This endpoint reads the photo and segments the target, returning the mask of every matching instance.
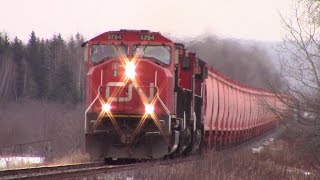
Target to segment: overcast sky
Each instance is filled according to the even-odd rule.
[[[179,37],[193,37],[201,35],[205,33],[215,34],[221,37],[227,37],[243,39],[248,39],[268,41],[280,41],[283,33],[281,22],[278,12],[285,14],[290,10],[290,0],[180,0],[91,0],[0,0],[1,5],[0,16],[0,32],[7,32],[11,38],[17,36],[24,41],[28,39],[31,31],[34,30],[38,36],[45,38],[51,38],[53,34],[61,33],[66,38],[78,32],[82,34],[88,39],[105,31],[123,29],[148,29]]]

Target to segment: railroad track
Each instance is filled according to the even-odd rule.
[[[50,166],[33,168],[23,169],[8,170],[4,171],[0,171],[0,179],[6,180],[19,179],[76,179],[80,178],[91,179],[96,175],[106,173],[110,173],[119,171],[132,170],[136,168],[141,168],[153,166],[171,164],[182,163],[190,161],[194,161],[195,159],[191,157],[184,158],[180,158],[167,160],[156,160],[148,162],[120,165],[109,165],[103,162],[67,165],[55,166]]]
[[[0,171],[0,179],[38,179],[36,178],[41,179],[50,177],[55,177],[58,175],[64,174],[75,173],[86,170],[87,168],[88,170],[95,169],[101,167],[106,166],[104,162],[91,162],[93,163],[73,164],[68,165],[48,166],[31,168],[19,169]],[[111,169],[114,166],[110,166]]]

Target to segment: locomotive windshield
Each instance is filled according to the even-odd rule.
[[[170,63],[171,55],[170,56],[171,49],[169,46],[161,45],[137,45],[139,46],[134,46],[134,55],[136,56],[148,58],[156,60],[167,65],[171,64]]]
[[[121,55],[127,54],[127,46],[123,45],[118,45],[120,46],[112,45],[100,44],[98,45],[92,45],[91,50],[91,60],[93,63],[97,63],[102,61],[103,60],[107,60],[111,58],[118,57],[123,56]]]

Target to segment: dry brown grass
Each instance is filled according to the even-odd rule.
[[[0,168],[0,172],[1,170],[18,169],[27,168],[38,167],[43,165],[43,163],[36,163],[31,161],[25,160],[14,160],[14,157],[6,157],[8,158],[3,158],[5,162],[5,166],[1,167]]]
[[[203,180],[210,179],[255,179],[303,179],[318,179],[320,176],[316,174],[315,175],[316,171],[312,171],[312,175],[306,176],[303,170],[289,167],[285,165],[278,164],[274,161],[270,160],[263,161],[258,159],[254,157],[250,154],[246,152],[241,152],[234,154],[227,154],[221,152],[213,154],[205,159],[199,160],[195,160],[194,162],[170,166],[156,166],[132,172],[131,176],[135,179],[205,179]]]
[[[54,166],[61,165],[76,164],[81,163],[90,162],[90,156],[86,153],[84,153],[80,150],[76,150],[75,152],[69,153],[65,156],[60,158],[57,158],[49,162],[40,163],[36,163],[29,161],[12,161],[9,157],[6,159],[6,166],[4,167],[0,167],[0,170],[18,169],[25,168],[29,168],[43,166]]]
[[[75,164],[89,162],[90,162],[90,158],[89,154],[85,153],[84,152],[80,150],[77,150],[73,152],[66,155],[66,156],[59,158],[53,160],[52,162],[48,163],[48,165],[58,165]]]
[[[298,163],[302,159],[288,143],[282,140],[276,140],[274,143],[267,147],[259,154],[252,154],[248,148],[243,148],[236,150],[217,152],[210,152],[208,155],[200,157],[194,157],[194,161],[190,162],[173,165],[158,165],[123,173],[116,175],[111,175],[114,177],[140,179],[174,179],[183,180],[187,179],[204,180],[216,179],[227,180],[250,179],[254,180],[259,179],[264,179],[268,180],[273,179],[320,179],[320,176],[317,169],[307,167],[302,163]],[[309,172],[312,174],[305,174],[305,172]]]

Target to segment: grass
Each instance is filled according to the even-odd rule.
[[[156,166],[131,172],[126,176],[130,176],[136,179],[201,179],[222,179],[220,180],[229,179],[269,179],[319,179],[320,177],[315,170],[306,170],[313,174],[306,176],[304,173],[304,169],[291,166],[291,167],[284,163],[280,163],[276,156],[271,156],[270,158],[266,158],[270,153],[274,154],[274,152],[267,150],[257,155],[253,154],[249,151],[242,150],[237,152],[213,152],[206,157],[200,160],[196,160],[191,163],[180,164],[171,166]]]
[[[53,161],[48,163],[48,165],[58,165],[75,164],[89,162],[90,162],[90,156],[86,153],[85,153],[80,150],[75,150],[77,151],[72,152],[61,158],[54,159]]]
[[[43,165],[43,163],[41,162],[35,162],[26,158],[8,157],[3,157],[2,159],[1,157],[1,162],[0,171],[2,170],[17,169],[26,168],[37,167]]]
[[[19,169],[23,168],[27,168],[43,166],[52,166],[61,165],[74,164],[88,162],[90,161],[90,159],[89,155],[79,150],[75,150],[77,151],[70,153],[63,157],[55,159],[49,162],[38,163],[34,163],[30,161],[12,161],[12,157],[10,160],[10,157],[6,158],[4,158],[5,162],[4,163],[6,164],[5,167],[0,167],[0,170]]]

